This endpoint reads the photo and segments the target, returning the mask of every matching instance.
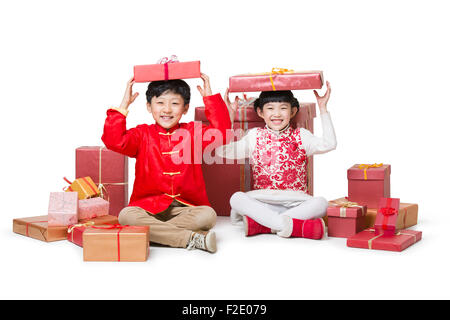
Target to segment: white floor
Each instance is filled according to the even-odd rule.
[[[1,257],[0,298],[5,299],[229,299],[414,299],[449,298],[448,250],[440,235],[445,236],[439,229],[445,226],[430,225],[427,221],[420,221],[421,230],[425,230],[423,240],[400,253],[350,248],[346,246],[346,239],[329,238],[319,241],[303,239],[284,239],[274,235],[261,235],[245,238],[241,227],[232,226],[226,217],[219,217],[215,230],[218,237],[218,252],[213,255],[199,250],[190,251],[163,247],[151,247],[149,260],[145,263],[83,262],[81,248],[67,241],[47,243],[15,234],[4,223],[1,235],[2,251]]]

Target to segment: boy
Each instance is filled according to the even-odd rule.
[[[216,213],[209,205],[202,173],[201,163],[194,163],[194,157],[198,157],[194,141],[204,134],[208,129],[217,128],[226,138],[226,130],[231,128],[229,112],[220,94],[212,95],[208,76],[200,74],[205,87],[197,86],[205,105],[205,112],[211,125],[207,126],[191,123],[180,123],[181,116],[188,112],[190,97],[190,88],[184,80],[155,81],[150,83],[146,92],[147,102],[147,109],[157,123],[151,125],[143,124],[131,129],[126,130],[126,117],[129,105],[136,99],[139,93],[132,93],[133,79],[128,80],[126,91],[120,107],[108,109],[102,139],[108,149],[136,158],[135,180],[129,205],[119,213],[119,223],[126,225],[150,225],[150,241],[172,247],[197,248],[212,252],[216,252],[216,242],[215,233],[209,230],[215,225]],[[200,150],[204,149],[208,143],[202,140]],[[182,157],[183,161],[173,161]],[[224,139],[221,143],[227,143]]]

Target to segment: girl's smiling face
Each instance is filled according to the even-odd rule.
[[[290,103],[286,102],[269,102],[264,104],[263,108],[257,108],[257,112],[260,117],[263,118],[267,126],[271,129],[276,131],[280,131],[287,127],[290,121],[295,115],[297,111],[297,107],[292,107]]]

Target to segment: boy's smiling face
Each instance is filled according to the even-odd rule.
[[[290,103],[286,102],[270,102],[263,105],[262,111],[259,107],[257,110],[258,115],[263,118],[267,126],[272,130],[279,131],[285,128],[289,125],[290,119],[294,117],[298,108],[292,107]]]
[[[182,116],[187,113],[190,104],[185,104],[183,98],[180,94],[174,93],[170,91],[166,91],[158,97],[154,96],[151,100],[151,103],[147,103],[147,110],[151,113],[157,124],[166,129],[170,129],[178,124]]]

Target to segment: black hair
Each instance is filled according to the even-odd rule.
[[[254,108],[256,112],[258,108],[262,110],[263,110],[263,106],[267,103],[274,102],[285,102],[290,103],[291,107],[296,107],[298,112],[299,108],[299,103],[297,99],[296,99],[291,91],[287,90],[283,91],[263,91],[259,96],[254,102]]]
[[[160,81],[154,81],[149,83],[146,93],[147,102],[151,104],[151,99],[154,97],[158,97],[167,91],[169,91],[176,94],[180,94],[184,101],[184,105],[189,104],[190,100],[190,87],[185,81],[178,79],[174,80]]]

